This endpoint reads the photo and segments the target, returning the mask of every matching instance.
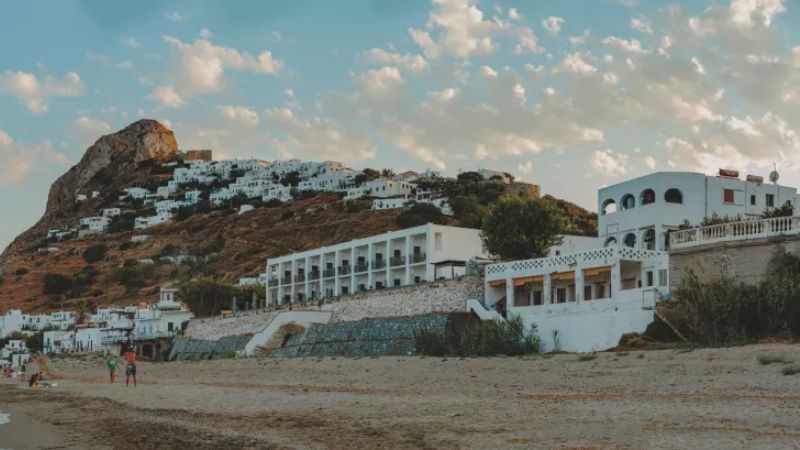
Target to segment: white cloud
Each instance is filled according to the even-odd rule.
[[[105,134],[109,133],[112,129],[110,125],[104,121],[97,119],[93,119],[86,116],[80,116],[74,123],[75,127],[81,135],[93,141]]]
[[[44,171],[55,165],[65,165],[68,161],[66,156],[53,151],[51,141],[43,140],[39,145],[29,146],[18,143],[5,131],[0,130],[0,186],[14,185],[26,181],[34,171]]]
[[[246,126],[258,126],[260,121],[258,113],[253,109],[247,107],[239,106],[230,105],[222,107],[223,114],[229,119],[240,123]]]
[[[405,85],[405,80],[396,67],[387,66],[379,69],[375,69],[369,70],[358,77],[357,82],[364,94],[371,99],[382,99],[396,94],[398,89]]]
[[[649,52],[642,48],[641,42],[635,39],[624,39],[616,36],[612,36],[604,39],[602,42],[607,45],[611,46],[616,47],[626,52],[637,54],[644,54]]]
[[[655,170],[656,166],[656,162],[655,158],[649,155],[648,155],[644,157],[644,162],[646,166],[647,166],[649,170]]]
[[[604,175],[611,176],[621,176],[628,173],[627,162],[628,164],[628,156],[623,154],[617,153],[609,149],[605,150],[606,151],[597,150],[593,152],[590,162],[592,169]]]
[[[126,70],[130,70],[133,68],[133,64],[131,60],[126,60],[119,63],[115,66],[117,69]]]
[[[165,36],[164,40],[178,51],[174,64],[174,70],[167,75],[169,82],[153,91],[152,97],[157,99],[167,106],[174,107],[181,106],[186,98],[196,95],[222,92],[226,87],[224,75],[226,69],[273,75],[283,70],[284,64],[282,60],[273,58],[271,52],[264,50],[256,57],[233,48],[214,45],[210,40],[212,34],[208,30],[202,29],[199,38],[192,43],[185,43],[174,37]]]
[[[560,17],[551,16],[541,21],[542,26],[552,34],[557,35],[560,33],[562,26],[565,21],[566,20]]]
[[[577,74],[591,74],[597,72],[597,68],[585,61],[584,56],[581,52],[575,52],[565,56],[560,65],[557,67],[557,71],[561,71],[561,70]]]
[[[640,17],[631,18],[631,23],[630,21],[631,28],[645,34],[653,34],[653,30],[649,21],[643,16],[638,16]]]
[[[133,37],[125,37],[121,39],[121,42],[126,45],[133,48],[140,48],[142,43]]]
[[[187,18],[177,11],[165,11],[164,13],[164,17],[171,21],[176,22],[183,22],[187,20]]]
[[[420,55],[405,54],[401,54],[377,48],[372,48],[365,55],[366,59],[371,62],[383,65],[392,65],[400,67],[413,72],[423,72],[428,70],[428,64],[424,57]]]
[[[738,25],[747,27],[751,27],[759,22],[765,26],[770,26],[773,17],[786,11],[783,0],[732,0],[730,7],[731,17],[732,21]]]
[[[15,72],[7,71],[0,75],[0,95],[9,95],[14,97],[29,110],[35,114],[41,114],[49,110],[48,99],[55,97],[71,97],[83,95],[85,91],[85,85],[76,72],[68,72],[62,79],[47,75],[42,82],[33,74],[20,71]]]
[[[531,161],[528,161],[524,164],[519,164],[517,168],[520,173],[527,174],[531,174],[533,170],[533,166]]]

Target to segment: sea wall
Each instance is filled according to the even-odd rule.
[[[240,336],[229,336],[214,340],[209,340],[191,339],[183,337],[176,338],[172,347],[169,358],[170,361],[180,360],[205,359],[214,359],[231,357],[238,353],[243,351],[246,345],[251,339],[252,335],[242,335]]]
[[[204,318],[192,319],[189,323],[185,331],[184,336],[191,339],[208,340],[216,340],[227,336],[259,333],[272,319],[277,312],[257,311],[238,312],[235,317],[229,317],[223,318],[219,316]]]
[[[359,357],[397,355],[415,355],[413,340],[414,333],[418,330],[447,331],[454,320],[448,314],[430,314],[422,316],[386,318],[324,324],[311,324],[304,333],[290,337],[285,347],[271,352],[269,357],[327,357],[334,356]]]

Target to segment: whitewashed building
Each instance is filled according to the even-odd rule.
[[[110,217],[104,216],[96,216],[92,217],[88,217],[79,219],[79,224],[87,230],[91,232],[100,233],[104,232],[108,227],[111,221]]]
[[[370,290],[404,286],[444,278],[464,273],[466,262],[473,259],[486,257],[479,235],[479,230],[439,225],[430,224],[359,239],[267,260],[267,287],[268,299],[275,303],[297,302],[312,299],[332,297]]]
[[[139,217],[135,218],[134,225],[134,229],[144,229],[148,228],[170,221],[172,218],[172,214],[169,212],[161,212],[154,216],[143,217]]]

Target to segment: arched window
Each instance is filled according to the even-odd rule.
[[[654,190],[648,188],[641,192],[640,197],[640,205],[645,205],[650,204],[655,202],[656,198],[655,191],[652,191]]]
[[[636,235],[633,233],[628,233],[625,237],[623,242],[626,247],[628,247],[632,248],[636,246]]]
[[[645,249],[650,250],[656,250],[656,234],[654,229],[649,229],[644,231],[642,239],[643,245]]]
[[[671,188],[665,192],[664,197],[665,202],[670,203],[683,204],[683,196],[681,191],[675,188]]]
[[[604,202],[603,202],[601,210],[601,214],[604,215],[613,213],[617,211],[617,207],[616,202],[612,199],[608,199]]]
[[[617,245],[617,241],[615,237],[612,236],[612,237],[607,238],[604,244],[604,247],[612,247]]]
[[[627,194],[622,197],[621,202],[621,210],[625,210],[632,209],[635,207],[635,198],[632,194]]]

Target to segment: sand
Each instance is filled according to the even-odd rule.
[[[668,350],[621,353],[597,353],[593,359],[570,355],[478,359],[399,357],[364,359],[222,360],[218,361],[139,364],[140,386],[110,385],[101,362],[52,361],[59,378],[59,387],[36,392],[0,382],[0,412],[11,406],[58,432],[63,448],[281,448],[316,449],[585,448],[678,448],[713,449],[756,448],[800,448],[800,375],[782,376],[781,364],[761,365],[756,358],[761,353],[781,353],[800,363],[800,345],[770,344],[764,345],[688,351]]]

